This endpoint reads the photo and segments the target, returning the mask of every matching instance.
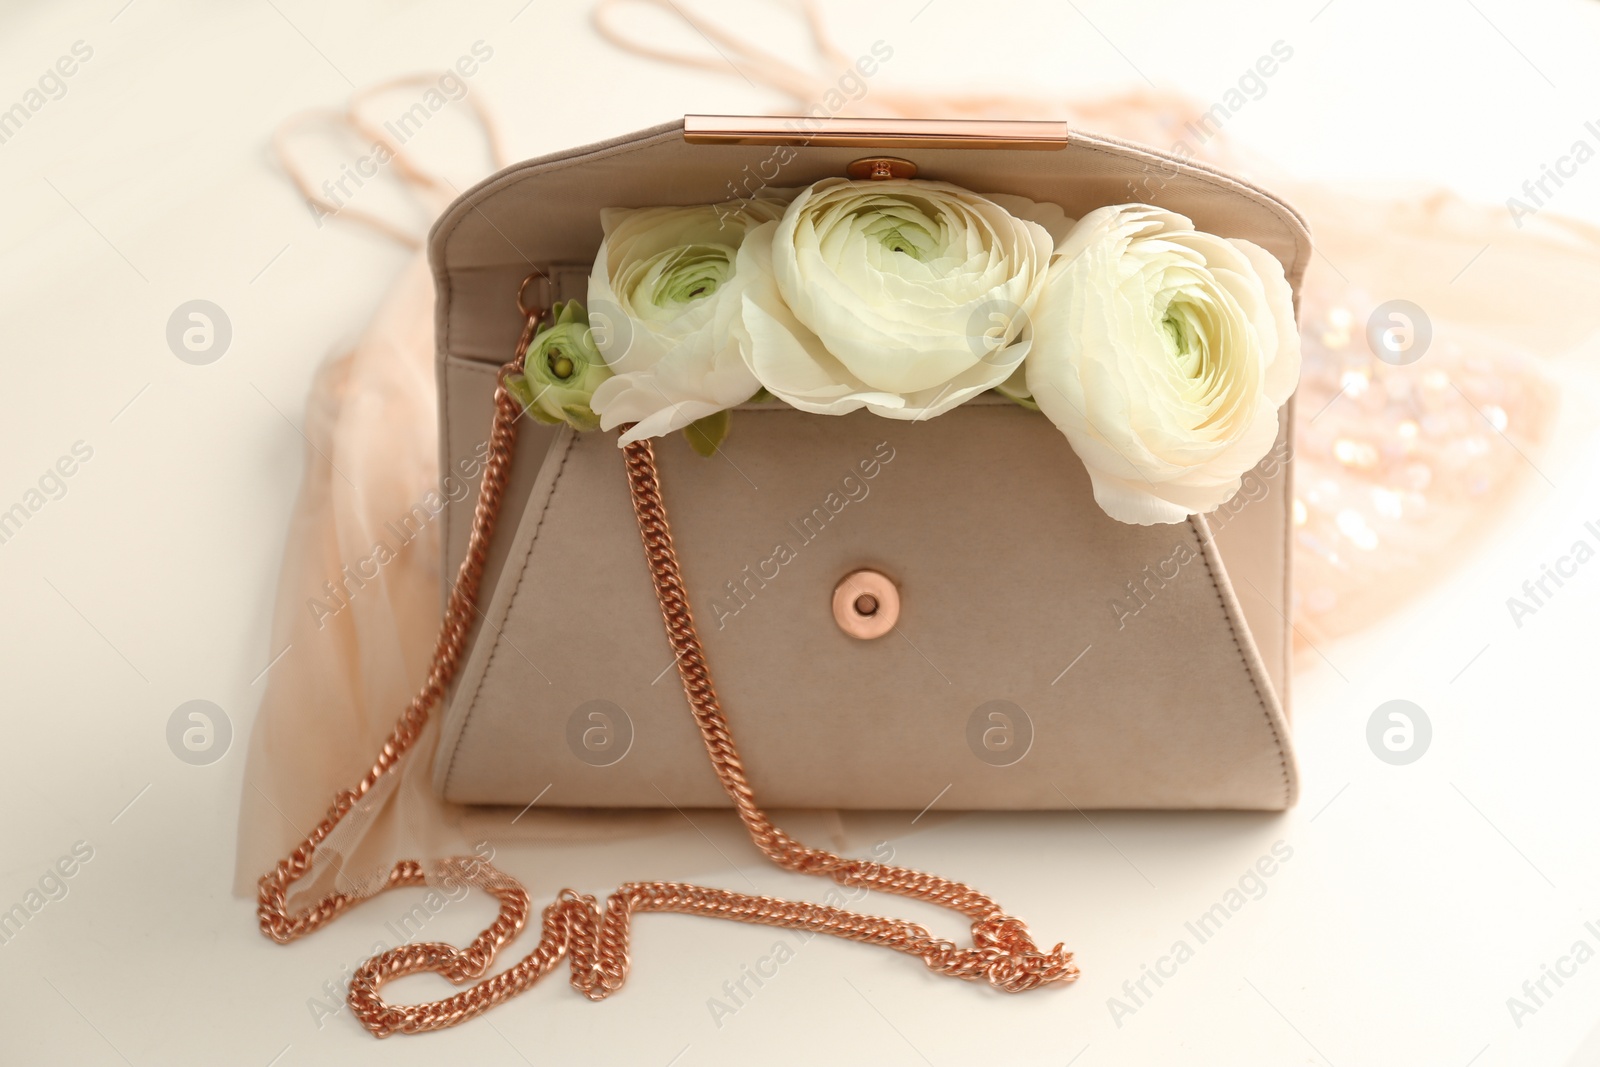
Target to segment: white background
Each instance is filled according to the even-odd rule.
[[[592,33],[583,3],[313,3],[297,0],[216,5],[111,0],[87,5],[9,4],[0,20],[0,107],[9,106],[79,39],[94,55],[0,152],[0,505],[9,506],[80,439],[94,455],[1,552],[0,910],[15,904],[80,839],[95,856],[0,954],[0,1059],[8,1063],[205,1064],[624,1062],[642,1064],[850,1062],[1104,1064],[1600,1064],[1600,961],[1591,961],[1518,1027],[1505,1002],[1582,939],[1600,948],[1600,851],[1596,851],[1595,573],[1584,573],[1518,631],[1503,602],[1600,514],[1595,443],[1573,429],[1593,413],[1589,376],[1572,370],[1558,440],[1524,497],[1452,583],[1379,627],[1302,664],[1295,706],[1305,795],[1288,815],[1024,815],[930,820],[895,841],[897,862],[969,877],[1028,920],[1040,939],[1068,941],[1086,970],[1078,986],[1012,998],[930,976],[912,959],[818,937],[747,1003],[717,1026],[707,1002],[776,943],[774,931],[660,915],[637,923],[633,981],[598,1006],[567,990],[563,974],[468,1028],[377,1044],[344,1013],[319,1028],[307,1000],[365,952],[402,903],[392,897],[288,949],[256,933],[252,903],[229,894],[245,740],[261,690],[273,589],[305,446],[296,428],[314,368],[366,323],[406,254],[361,230],[315,223],[268,156],[268,134],[292,110],[341,105],[353,86],[452,63],[480,39],[495,50],[472,85],[502,118],[514,159],[570,147],[695,111],[766,112],[784,101],[731,73],[679,71],[620,54]],[[875,86],[1081,95],[1156,82],[1213,101],[1277,38],[1296,54],[1228,131],[1301,177],[1420,182],[1499,205],[1600,117],[1600,2],[1324,0],[1218,5],[891,0],[823,5],[847,55],[885,39],[895,50]],[[600,893],[626,877],[663,875],[800,896],[817,887],[768,869],[734,829],[682,827],[646,850],[557,849],[532,880],[537,901],[565,883]],[[1107,1005],[1279,839],[1294,853],[1247,906],[1133,1014],[1115,1022]],[[1394,768],[1373,758],[1363,732],[1373,707],[1400,696],[1426,708],[1436,737],[1422,761]],[[175,760],[163,734],[174,707],[195,697],[217,702],[233,720],[232,750],[207,768]],[[225,307],[235,335],[225,359],[201,368],[174,359],[163,334],[173,308],[197,297]],[[764,3],[705,5],[791,55],[801,47],[792,25]],[[1568,182],[1552,209],[1600,222],[1600,166]],[[479,899],[443,914],[430,934],[465,943],[490,914]],[[441,987],[419,979],[394,991],[422,998]]]

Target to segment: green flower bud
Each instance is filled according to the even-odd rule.
[[[529,345],[521,374],[506,377],[507,388],[535,420],[548,424],[566,423],[579,430],[599,429],[599,419],[590,406],[595,387],[611,376],[611,371],[594,344],[587,313],[577,300],[554,304],[550,322],[541,327]]]

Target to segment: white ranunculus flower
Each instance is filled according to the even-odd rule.
[[[1188,515],[1211,510],[1236,494],[1242,477],[1270,451],[1279,430],[1278,411],[1297,386],[1301,354],[1290,289],[1278,260],[1251,242],[1197,232],[1187,217],[1146,205],[1118,205],[1086,214],[1063,242],[1033,317],[1033,348],[1026,362],[1026,383],[1035,403],[1066,436],[1092,478],[1096,501],[1113,519],[1145,525],[1183,521]]]
[[[767,197],[717,205],[604,210],[601,215],[604,237],[589,280],[589,308],[596,344],[614,374],[595,390],[591,404],[604,430],[635,422],[618,444],[665,434],[751,398],[760,385],[746,366],[731,335],[748,281],[736,258],[749,229],[779,219],[788,201]]]
[[[1010,377],[1028,351],[1027,320],[1039,295],[1057,235],[1064,235],[1071,224],[1059,207],[1010,196],[981,196],[945,183],[910,180],[854,181],[833,177],[802,190],[777,223],[753,228],[738,254],[738,275],[748,279],[736,332],[751,372],[771,393],[800,410],[839,415],[862,407],[891,418],[918,419],[939,414]]]

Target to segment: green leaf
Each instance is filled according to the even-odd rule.
[[[533,401],[533,394],[529,383],[526,378],[519,374],[515,374],[506,376],[505,383],[508,392],[525,408],[529,407]]]
[[[600,429],[600,423],[598,418],[586,404],[564,404],[561,409],[565,417],[563,420],[577,430],[582,431],[592,431]]]
[[[731,425],[731,410],[724,409],[695,421],[685,428],[683,433],[692,448],[702,457],[711,457],[727,438]]]

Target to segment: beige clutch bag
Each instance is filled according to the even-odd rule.
[[[749,774],[770,806],[924,809],[1174,808],[1284,809],[1298,788],[1287,719],[1291,423],[1230,504],[1175,526],[1124,526],[1101,513],[1081,463],[1048,420],[1002,399],[980,398],[927,422],[810,415],[777,403],[742,406],[722,454],[704,459],[673,434],[654,448],[689,603]],[[1048,124],[873,121],[731,120],[691,120],[513,166],[466,193],[435,225],[430,250],[436,281],[442,459],[446,472],[476,471],[493,418],[496,372],[518,345],[521,300],[584,299],[604,207],[717,202],[761,182],[793,187],[838,174],[879,149],[913,162],[920,176],[1060,204],[1070,216],[1137,198],[1188,215],[1199,229],[1252,241],[1277,257],[1297,290],[1311,249],[1302,219],[1275,197],[1236,178],[1138,146]],[[474,626],[444,712],[433,780],[446,799],[473,804],[657,807],[728,806],[673,669],[615,435],[549,428],[522,420]],[[446,574],[453,574],[465,554],[474,500],[452,503],[446,517]]]
[[[409,941],[370,958],[350,980],[351,1013],[376,1036],[451,1027],[529,989],[566,957],[575,989],[598,1001],[624,986],[632,915],[663,910],[829,934],[906,953],[937,973],[1017,992],[1072,983],[1080,972],[1063,944],[1036,943],[1023,922],[972,886],[939,875],[811,847],[782,831],[762,805],[850,808],[1283,808],[1295,801],[1296,779],[1286,720],[1290,423],[1231,503],[1176,526],[1123,526],[1100,511],[1079,458],[1044,416],[984,395],[928,421],[809,414],[776,404],[744,404],[719,455],[700,457],[678,436],[618,445],[615,435],[535,425],[503,380],[519,372],[542,311],[556,298],[585,298],[604,207],[721,202],[747,181],[798,185],[860,169],[865,155],[892,149],[898,161],[864,164],[1060,205],[1070,216],[1138,198],[1188,215],[1199,229],[1250,240],[1278,258],[1297,288],[1310,250],[1303,224],[1289,208],[1246,183],[1157,153],[1046,123],[688,120],[504,170],[459,199],[434,228],[443,471],[481,486],[446,515],[447,588],[439,644],[427,678],[362,780],[337,795],[325,819],[260,882],[260,929],[282,943],[308,934],[378,889],[471,882],[500,900],[499,916],[468,946]],[[375,812],[431,715],[442,716],[433,777],[446,799],[471,804],[587,806],[734,806],[755,847],[780,868],[946,907],[971,920],[971,943],[958,945],[914,922],[840,907],[667,881],[625,883],[604,901],[567,889],[543,909],[539,943],[515,966],[489,974],[495,956],[533,917],[527,890],[478,857],[396,864],[380,885],[340,890],[297,910],[288,895],[350,811]],[[390,979],[433,971],[465,988],[432,1004],[394,1004],[381,991]]]

